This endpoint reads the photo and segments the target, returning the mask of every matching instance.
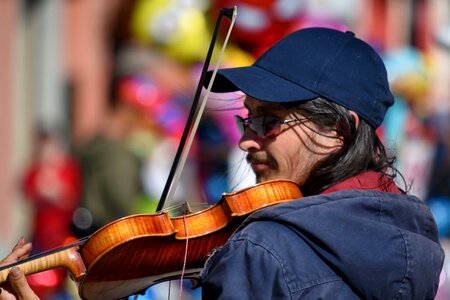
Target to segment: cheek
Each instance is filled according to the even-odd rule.
[[[292,158],[287,163],[287,169],[293,179],[300,185],[304,183],[309,176],[311,170],[316,162],[315,157],[307,149],[303,148],[298,148],[296,152],[292,151],[290,157]]]
[[[281,148],[281,154],[278,161],[280,172],[282,172],[291,179],[301,185],[307,180],[311,171],[314,167],[316,163],[326,155],[321,153],[323,149],[318,149],[313,141],[304,137],[302,141],[298,136],[291,136],[289,139],[289,144],[284,144]]]
[[[290,143],[286,143],[282,141],[278,141],[276,147],[269,147],[267,148],[269,156],[273,162],[274,169],[280,178],[285,178],[293,180],[298,183],[304,176],[305,168],[308,168],[308,164],[304,161],[310,159],[305,157],[304,153],[305,149],[298,143],[292,143],[292,139]]]

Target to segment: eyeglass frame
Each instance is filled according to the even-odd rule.
[[[248,127],[254,132],[256,133],[258,137],[263,138],[272,138],[278,136],[282,132],[281,125],[291,123],[296,121],[301,122],[309,118],[304,117],[282,120],[274,116],[265,116],[249,117],[245,118],[239,115],[235,115],[234,118],[237,126],[241,133],[243,134]],[[274,125],[279,127],[274,134],[269,134],[275,127],[267,131],[264,125],[269,124],[262,122],[256,123],[251,120],[261,119],[265,119],[270,118],[278,122]],[[254,127],[258,125],[260,127]]]

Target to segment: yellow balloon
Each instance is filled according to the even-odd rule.
[[[174,2],[173,0],[137,0],[132,14],[130,27],[133,35],[139,42],[148,43],[152,41],[150,33],[151,23],[156,13],[166,10],[168,6]]]
[[[182,12],[178,20],[177,30],[174,34],[174,38],[171,42],[167,44],[166,49],[169,54],[184,61],[189,61],[202,60],[206,55],[208,49],[209,39],[209,31],[207,27],[207,23],[206,18],[201,11],[194,9],[187,9]]]
[[[178,59],[185,61],[193,61],[202,59],[206,54],[209,38],[209,32],[206,17],[202,10],[193,6],[188,6],[181,1],[161,0],[138,0],[134,9],[130,25],[132,33],[136,40],[142,43],[147,44],[157,45],[166,53]]]

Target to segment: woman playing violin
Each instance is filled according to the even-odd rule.
[[[247,159],[259,182],[288,178],[296,182],[306,197],[261,209],[250,215],[224,246],[217,249],[212,253],[200,275],[203,299],[432,299],[436,292],[443,261],[443,252],[439,244],[435,222],[430,212],[422,201],[400,189],[394,181],[396,173],[393,163],[376,132],[393,100],[388,84],[384,64],[375,51],[352,33],[320,28],[310,28],[291,33],[268,50],[252,66],[220,70],[213,86],[213,92],[242,91],[246,96],[244,103],[249,115],[235,117],[243,132],[239,145],[247,154]],[[10,282],[19,299],[35,299],[19,269],[14,269]],[[30,245],[21,241],[6,260],[13,261],[29,253]],[[9,299],[10,291],[3,290],[0,299]]]

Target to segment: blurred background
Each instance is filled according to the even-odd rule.
[[[4,257],[21,236],[34,243],[36,253],[76,241],[111,221],[133,213],[154,212],[162,191],[190,108],[219,9],[238,5],[238,18],[222,63],[223,68],[250,64],[275,41],[292,31],[305,27],[318,26],[352,31],[372,45],[385,60],[391,86],[397,100],[379,131],[388,148],[397,151],[399,170],[403,173],[411,191],[429,205],[436,218],[444,248],[449,252],[450,215],[450,0],[139,0],[0,0],[0,159],[0,257]],[[254,180],[242,154],[235,146],[239,137],[232,118],[241,108],[241,95],[212,95],[206,109],[175,195],[165,206],[172,206],[187,201],[198,204],[212,204],[220,200],[221,193],[251,185]],[[77,299],[75,288],[59,270],[34,275],[30,281],[43,299]],[[450,267],[446,260],[437,299],[450,299]],[[166,287],[157,286],[139,298],[155,299],[168,298]],[[183,299],[199,299],[199,290],[192,291],[186,282]],[[222,35],[230,23],[224,21]]]

